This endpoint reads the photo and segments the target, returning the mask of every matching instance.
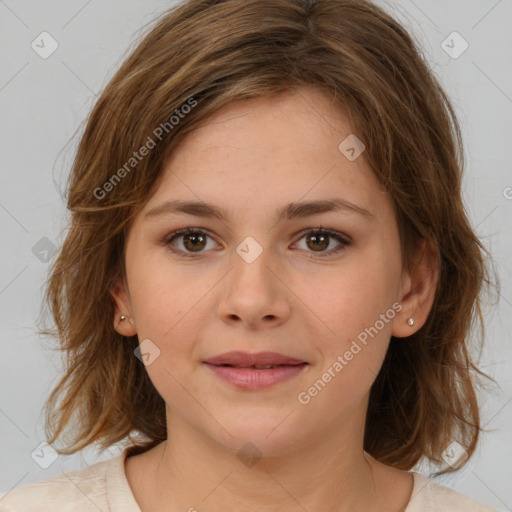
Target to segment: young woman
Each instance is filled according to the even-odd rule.
[[[123,454],[80,470],[14,489],[0,498],[1,511],[273,511],[488,511],[492,510],[411,470],[419,460],[431,461],[442,472],[457,469],[473,454],[481,428],[475,391],[477,370],[471,359],[470,327],[480,316],[481,284],[488,282],[484,248],[471,229],[461,201],[462,148],[458,124],[449,101],[406,31],[378,7],[361,0],[189,0],[167,12],[122,65],[94,106],[77,152],[69,184],[68,207],[73,214],[69,232],[53,267],[47,292],[61,345],[68,355],[67,371],[46,405],[49,444],[69,433],[72,441],[56,451],[68,455],[96,442],[103,448],[125,441]]]

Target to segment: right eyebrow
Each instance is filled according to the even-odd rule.
[[[373,213],[366,209],[353,203],[341,198],[331,198],[321,200],[305,202],[293,202],[278,210],[276,214],[278,221],[307,217],[333,211],[344,211],[358,214],[370,219],[376,217]],[[193,201],[169,200],[153,208],[146,213],[144,219],[151,218],[163,215],[182,213],[207,218],[215,218],[224,221],[233,216],[228,210],[203,201]]]

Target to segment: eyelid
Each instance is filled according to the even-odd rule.
[[[351,245],[352,239],[344,233],[336,230],[325,228],[321,226],[314,228],[308,228],[295,235],[299,239],[292,245],[296,245],[305,235],[319,233],[324,234],[331,238],[334,238],[340,245],[326,251],[306,251],[308,257],[328,258],[329,257],[335,256],[347,249],[347,247]]]
[[[296,245],[305,235],[319,233],[324,234],[338,241],[340,245],[332,249],[325,251],[305,251],[312,255],[316,254],[319,257],[326,257],[334,255],[344,249],[352,243],[352,238],[340,231],[325,228],[321,226],[306,228],[293,236],[298,239],[291,245]],[[169,248],[171,251],[184,257],[200,257],[209,251],[201,251],[196,253],[184,251],[173,246],[171,242],[175,239],[188,234],[204,234],[213,240],[217,243],[214,236],[210,234],[209,230],[199,227],[188,227],[174,230],[164,236],[161,240],[162,245]]]
[[[171,232],[166,234],[161,240],[162,246],[168,246],[172,247],[171,241],[182,236],[189,234],[204,234],[208,237],[215,241],[216,241],[214,236],[212,236],[208,230],[200,227],[193,227],[187,226],[187,227],[174,230]],[[179,249],[169,249],[175,252],[179,252],[180,254],[191,255],[200,255],[205,253],[203,252],[194,253],[192,252],[185,252]]]
[[[325,228],[320,225],[319,227],[307,228],[301,231],[295,235],[300,237],[299,239],[308,234],[314,232],[321,232],[329,235],[335,238],[340,237],[343,241],[347,243],[351,243],[352,239],[344,233],[333,229]]]

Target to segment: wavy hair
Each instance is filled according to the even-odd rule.
[[[57,451],[68,455],[96,442],[104,448],[128,438],[132,453],[144,452],[167,438],[165,404],[148,377],[145,367],[134,355],[138,336],[125,338],[114,330],[114,303],[109,289],[124,272],[124,241],[132,221],[158,186],[164,164],[184,136],[218,111],[238,100],[267,97],[303,87],[316,87],[346,109],[358,137],[366,143],[364,157],[391,197],[398,225],[404,267],[411,268],[413,252],[422,239],[436,247],[440,271],[434,302],[425,325],[406,340],[393,339],[371,390],[363,448],[378,461],[408,471],[424,457],[441,465],[443,450],[456,438],[472,456],[481,430],[476,390],[482,373],[474,363],[472,349],[481,348],[483,339],[482,288],[490,283],[486,260],[488,253],[471,228],[460,196],[464,159],[460,128],[452,104],[410,34],[383,9],[366,0],[190,0],[177,4],[154,21],[103,90],[86,121],[69,176],[66,193],[71,220],[65,240],[50,269],[44,301],[49,307],[57,329],[39,331],[57,338],[66,360],[65,372],[46,402],[46,433],[50,445],[72,428],[70,443]]]

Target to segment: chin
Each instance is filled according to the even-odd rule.
[[[223,425],[227,425],[228,434],[222,427],[212,436],[220,444],[240,457],[253,455],[257,457],[276,457],[292,453],[298,449],[299,444],[305,432],[288,419],[283,420],[287,416],[282,414],[264,419],[260,416],[255,416],[252,420],[242,421],[238,418],[231,421],[218,421]]]

